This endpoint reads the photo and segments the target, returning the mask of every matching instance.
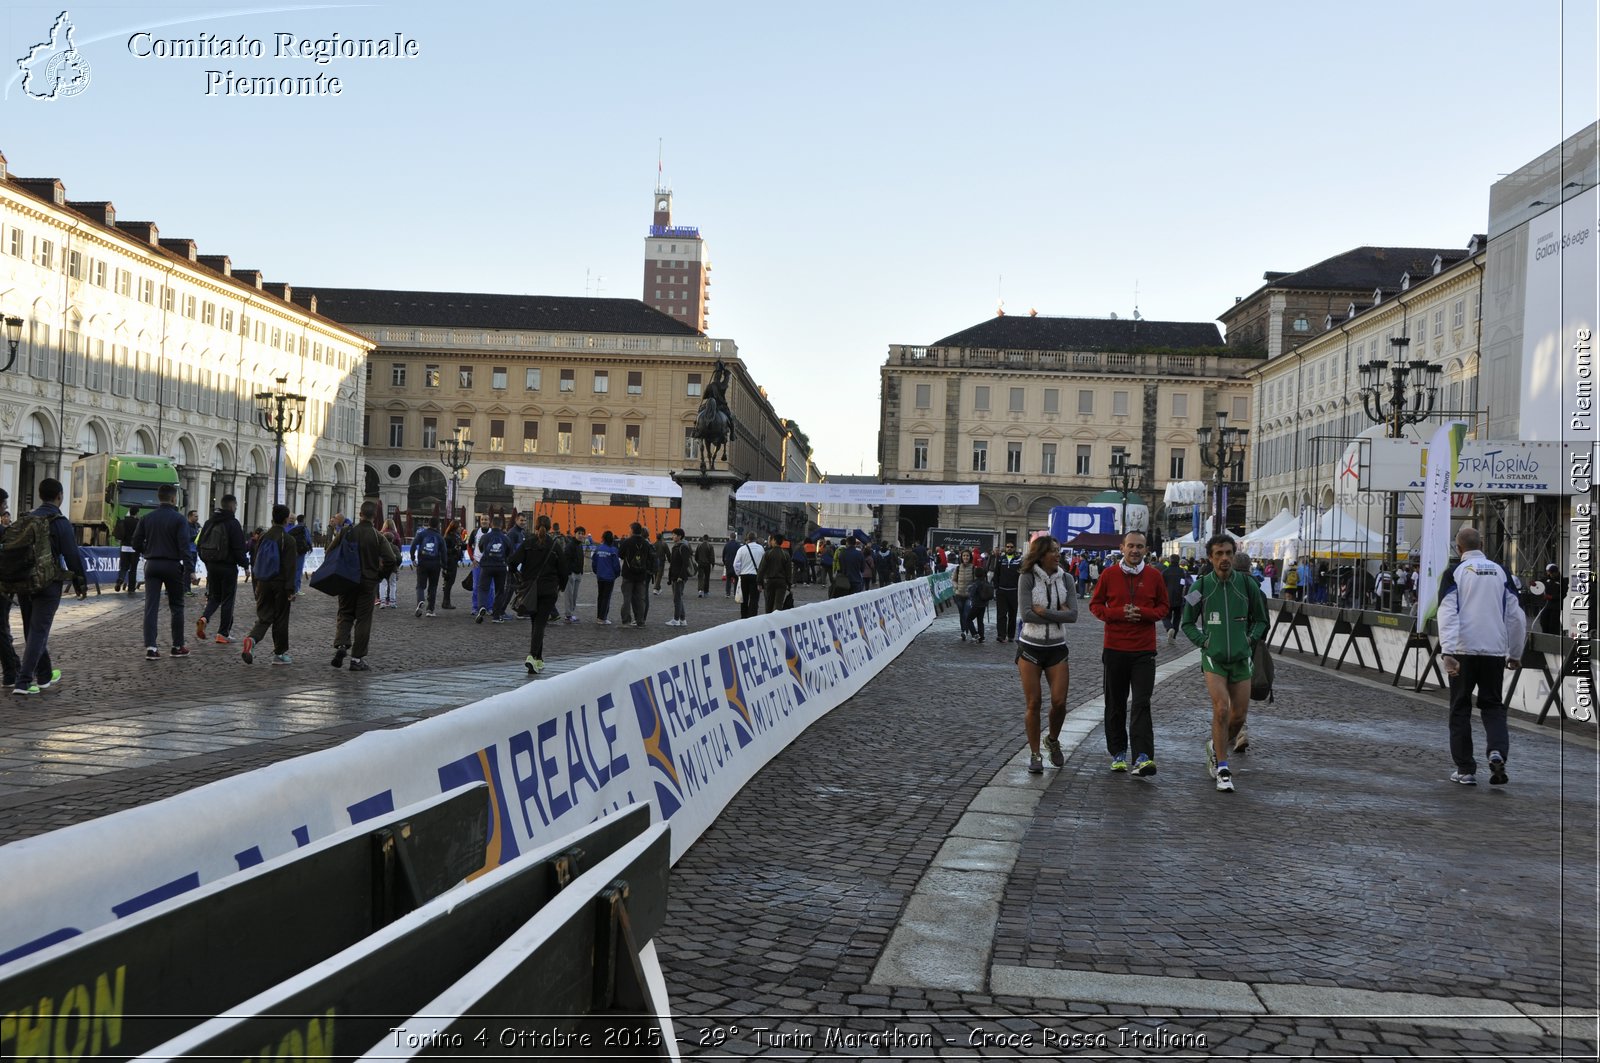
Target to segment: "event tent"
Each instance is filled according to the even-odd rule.
[[[1205,541],[1210,538],[1209,532],[1202,537],[1197,538],[1196,534],[1192,532],[1181,538],[1167,542],[1163,547],[1163,553],[1168,556],[1175,553],[1184,558],[1198,557],[1202,555]],[[1229,530],[1224,528],[1225,533],[1235,540],[1236,545],[1241,541],[1241,537]]]
[[[1254,558],[1271,556],[1271,546],[1285,534],[1298,532],[1299,518],[1284,507],[1280,512],[1260,528],[1245,535],[1243,541],[1243,550]]]
[[[1302,535],[1298,544],[1298,552],[1321,558],[1381,558],[1387,553],[1384,536],[1368,529],[1342,507],[1334,506],[1319,518],[1308,536]]]

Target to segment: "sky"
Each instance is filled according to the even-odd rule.
[[[67,7],[90,84],[71,98],[29,99],[14,61],[48,38],[62,7],[11,1],[2,14],[0,145],[13,175],[62,178],[71,200],[111,199],[119,212],[288,284],[639,298],[659,152],[677,223],[700,226],[714,268],[709,333],[732,341],[778,411],[808,433],[819,468],[831,474],[876,473],[879,373],[891,344],[927,344],[1005,310],[1010,313],[1210,322],[1272,270],[1292,271],[1361,244],[1458,247],[1486,228],[1489,185],[1596,119],[1596,5],[1590,0],[1355,0],[1345,3],[847,3],[573,2],[254,5],[117,2]],[[277,55],[278,33],[298,39],[395,37],[416,42],[411,58],[329,60]],[[239,77],[339,77],[341,93],[291,98],[227,95],[227,71]],[[151,41],[201,36],[259,39],[262,57],[140,57]]]

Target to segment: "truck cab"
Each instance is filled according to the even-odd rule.
[[[119,521],[136,505],[142,514],[159,506],[158,489],[165,484],[179,485],[177,503],[181,509],[186,502],[174,459],[165,456],[100,454],[87,455],[73,463],[71,473],[69,517],[78,533],[80,542],[91,545],[123,545],[112,535]]]

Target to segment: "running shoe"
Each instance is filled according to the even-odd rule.
[[[1064,766],[1065,760],[1059,738],[1046,735],[1043,740],[1044,747],[1052,765],[1058,768]]]
[[[169,653],[169,657],[182,659],[190,656],[191,650],[186,646],[178,646],[172,648]]]
[[[475,622],[481,624],[484,622],[488,615],[488,609],[480,608],[475,615]]]
[[[1126,772],[1128,769],[1128,765],[1125,752],[1112,755],[1110,770],[1113,772]]]
[[[144,658],[148,661],[159,661],[162,655],[157,647],[148,647]]]
[[[271,664],[275,666],[287,666],[293,664],[293,658],[287,653],[272,656]]]
[[[429,611],[424,614],[426,618],[436,618],[437,613],[433,611]]]
[[[1490,785],[1505,785],[1509,781],[1503,757],[1498,752],[1491,751],[1489,757],[1491,776],[1490,774]]]
[[[535,674],[542,673],[545,669],[545,662],[540,658],[535,658],[533,666]]]
[[[22,696],[37,695],[41,693],[41,688],[36,684],[31,684],[25,687],[20,685],[14,687],[12,691],[13,695]]]
[[[330,663],[333,668],[340,668],[343,664],[348,651],[348,647],[342,646],[336,646],[333,657]]]
[[[536,659],[530,654],[525,659],[524,665],[529,675],[537,674],[535,663]]]
[[[425,604],[422,602],[418,602],[415,609],[414,616],[419,618],[423,616],[425,609]]]
[[[1234,786],[1230,770],[1226,764],[1218,765],[1216,776],[1216,789],[1220,792],[1234,792]]]
[[[1246,751],[1249,745],[1249,740],[1247,732],[1243,726],[1234,740],[1233,751],[1236,753],[1242,753]]]
[[[235,641],[230,636],[218,634],[212,641],[217,645],[230,645]]]
[[[353,672],[360,671],[371,671],[370,667],[363,658],[358,658],[352,657],[349,666],[349,670]]]
[[[1475,772],[1469,772],[1465,773],[1457,771],[1451,773],[1450,780],[1462,785],[1471,786],[1475,786],[1477,783]]]
[[[202,615],[196,622],[195,630],[197,638],[203,641],[207,636],[206,631],[207,619]]]
[[[1153,759],[1144,754],[1139,754],[1132,768],[1132,774],[1143,777],[1157,774],[1157,766]]]
[[[491,622],[498,624],[507,623],[509,622],[509,618],[503,615],[493,617]]]
[[[1215,778],[1217,774],[1217,760],[1214,747],[1214,739],[1207,738],[1206,747],[1206,757],[1208,773],[1209,776]]]
[[[241,658],[244,664],[253,664],[253,658],[254,639],[248,635],[244,637],[242,645]]]
[[[597,621],[598,624],[605,626],[614,626],[614,622],[608,619],[602,619]]]
[[[48,689],[61,681],[62,673],[60,669],[53,669],[51,675],[42,680],[38,685],[40,690]]]
[[[1043,764],[1041,756],[1036,754],[1031,756],[1028,768],[1028,774],[1043,774]]]

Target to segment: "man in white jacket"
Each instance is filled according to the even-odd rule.
[[[1508,780],[1506,765],[1509,752],[1508,714],[1501,695],[1505,669],[1520,667],[1520,656],[1526,640],[1526,622],[1514,586],[1505,571],[1482,553],[1482,535],[1472,526],[1461,527],[1455,540],[1461,560],[1442,577],[1437,615],[1444,666],[1449,677],[1450,697],[1449,729],[1451,754],[1456,766],[1450,780],[1465,785],[1477,784],[1471,722],[1472,694],[1475,687],[1485,732],[1491,785],[1504,785]]]

